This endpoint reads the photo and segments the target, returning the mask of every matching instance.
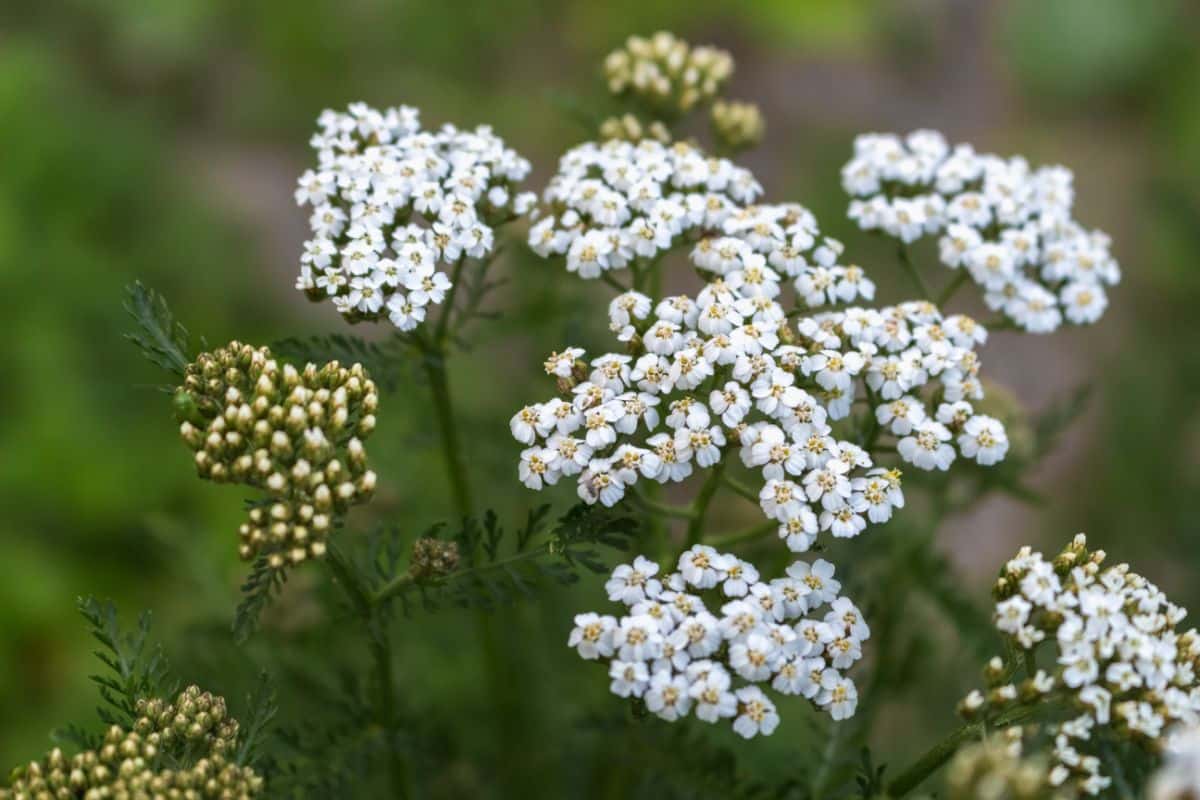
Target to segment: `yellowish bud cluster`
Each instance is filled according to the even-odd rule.
[[[734,63],[731,55],[726,51],[706,46],[692,46],[668,32],[659,32],[648,38],[631,35],[624,47],[609,54],[604,61],[604,70],[609,89],[615,94],[631,93],[651,106],[672,114],[684,113],[716,97],[733,72]]]
[[[252,509],[239,529],[239,554],[247,561],[265,553],[275,568],[323,555],[335,520],[351,506],[368,501],[374,491],[377,476],[368,467],[363,441],[374,431],[378,397],[376,386],[359,363],[345,369],[336,360],[319,367],[309,362],[302,370],[276,361],[266,347],[257,348],[237,342],[201,355],[188,368],[176,404],[182,419],[180,437],[193,451],[199,476],[215,481],[237,483],[265,490],[273,502]]]
[[[459,561],[459,550],[456,542],[440,540],[432,537],[421,537],[414,542],[410,561],[409,572],[416,580],[423,580],[443,576],[452,572],[457,568]]]
[[[750,102],[718,100],[712,105],[711,118],[714,131],[719,141],[732,150],[742,150],[758,144],[762,139],[765,132],[765,121],[758,106]]]
[[[1023,756],[1023,731],[1018,727],[1013,727],[987,739],[967,746],[958,753],[947,769],[946,780],[949,800],[1065,800],[1066,795],[1051,785],[1049,780],[1050,764],[1046,758],[1027,757]]]
[[[138,716],[130,731],[114,725],[106,733],[100,747],[68,757],[57,747],[42,759],[14,769],[9,789],[0,788],[0,800],[141,798],[164,800],[183,798],[199,800],[246,800],[263,795],[264,780],[250,767],[239,766],[231,761],[237,745],[238,723],[228,715],[224,699],[190,685],[172,703],[155,697],[137,702]]]
[[[618,140],[636,142],[646,139],[652,139],[666,144],[671,141],[671,133],[661,121],[653,121],[648,124],[644,124],[633,114],[627,113],[622,115],[607,118],[600,126],[600,137],[604,140]]]

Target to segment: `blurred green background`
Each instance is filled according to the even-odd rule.
[[[233,531],[242,509],[237,490],[197,482],[153,369],[123,340],[122,286],[136,278],[162,291],[191,330],[217,344],[234,337],[256,342],[343,329],[331,307],[309,305],[290,287],[307,224],[291,198],[292,183],[312,159],[306,145],[319,110],[356,101],[420,106],[426,123],[489,124],[535,164],[534,188],[545,182],[559,153],[586,136],[552,101],[567,93],[585,103],[600,96],[599,59],[628,35],[663,29],[730,49],[738,61],[731,94],[761,103],[769,125],[765,145],[746,158],[774,199],[804,202],[880,284],[882,300],[900,300],[907,288],[887,250],[850,228],[837,178],[856,132],[936,127],[957,141],[1075,169],[1079,219],[1112,233],[1125,276],[1101,325],[1042,338],[997,334],[984,352],[985,376],[1008,386],[1032,413],[1087,382],[1095,386],[1089,410],[1028,482],[1052,499],[1038,510],[997,498],[945,525],[937,542],[982,605],[993,571],[1023,542],[1057,546],[1079,530],[1168,589],[1178,601],[1200,609],[1200,313],[1200,7],[1184,0],[833,1],[781,0],[725,4],[703,0],[442,2],[157,0],[53,0],[0,3],[0,369],[0,765],[42,753],[51,727],[92,718],[90,645],[72,604],[80,593],[113,597],[128,615],[149,607],[182,676],[235,695],[255,664],[278,669],[312,641],[316,609],[304,589],[324,576],[301,574],[253,647],[237,652],[226,634],[244,567],[234,560]],[[598,606],[597,580],[496,616],[505,644],[502,681],[484,674],[470,617],[449,612],[399,623],[397,657],[407,708],[431,724],[426,779],[433,795],[539,789],[549,797],[597,785],[640,762],[632,737],[609,737],[589,715],[615,712],[598,667],[578,662],[563,646],[574,612]],[[540,374],[541,355],[569,342],[602,342],[603,287],[582,287],[555,264],[516,255],[505,261],[504,319],[483,329],[455,366],[476,496],[511,520],[536,499],[515,482],[516,447],[505,425],[514,409],[551,391]],[[450,507],[421,386],[387,395],[371,451],[384,488],[374,509],[418,533]],[[954,699],[975,679],[969,654],[919,656],[916,680],[890,700],[870,741],[898,759],[952,727]],[[782,780],[822,737],[823,723],[797,705],[773,740],[748,745],[708,732],[762,780]],[[729,526],[755,512],[736,507]]]

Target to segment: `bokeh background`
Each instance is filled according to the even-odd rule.
[[[122,286],[137,278],[161,290],[192,331],[217,344],[233,337],[259,342],[343,328],[331,306],[311,306],[290,287],[307,226],[291,198],[294,180],[311,160],[306,144],[319,110],[356,100],[420,106],[426,123],[490,124],[535,164],[534,187],[544,183],[558,154],[587,135],[560,107],[602,97],[599,58],[630,34],[665,29],[731,50],[738,61],[731,94],[761,103],[769,125],[764,146],[746,158],[774,199],[806,203],[880,284],[883,300],[901,300],[908,288],[892,257],[847,222],[837,176],[856,132],[934,127],[985,150],[1068,164],[1076,172],[1078,218],[1111,233],[1126,276],[1100,326],[1042,337],[996,334],[983,352],[986,376],[1010,389],[1032,415],[1090,383],[1088,409],[1027,482],[1050,500],[1033,508],[999,496],[947,522],[936,540],[975,601],[984,604],[991,574],[1023,542],[1055,547],[1079,530],[1168,589],[1181,602],[1200,609],[1200,147],[1200,7],[1189,0],[847,0],[490,2],[50,0],[0,3],[0,681],[0,765],[39,755],[55,725],[92,719],[90,644],[73,608],[80,593],[112,597],[128,615],[149,607],[179,673],[236,695],[238,678],[313,643],[319,611],[300,576],[254,645],[237,651],[226,634],[243,568],[233,557],[232,532],[242,508],[236,491],[197,482],[155,373],[123,339]],[[635,738],[605,734],[605,678],[563,648],[572,613],[598,606],[594,580],[496,616],[503,643],[501,679],[484,673],[471,616],[446,613],[399,623],[397,657],[407,709],[437,723],[436,757],[424,774],[433,793],[570,792],[638,782]],[[476,495],[510,519],[536,500],[514,481],[516,448],[505,424],[516,407],[551,390],[539,375],[541,355],[572,341],[600,342],[604,287],[581,287],[556,265],[517,255],[505,261],[504,317],[482,329],[455,367]],[[417,534],[449,508],[425,393],[415,385],[388,396],[371,452],[385,487],[375,509]],[[891,695],[869,739],[874,748],[898,760],[953,726],[953,699],[975,679],[961,654],[926,654],[914,646],[915,679]],[[825,739],[823,723],[797,706],[771,743],[746,746],[713,732],[757,778],[781,781]],[[735,507],[725,520],[733,530],[756,512]],[[930,638],[946,624],[930,616]]]

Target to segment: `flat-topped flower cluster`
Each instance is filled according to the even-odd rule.
[[[1043,641],[1051,645],[1054,666],[1051,671],[1039,670],[1020,685],[999,678],[987,694],[975,691],[963,701],[964,714],[976,715],[1042,699],[1068,708],[1067,721],[1047,723],[1055,744],[1051,780],[1055,786],[1072,786],[1092,796],[1107,788],[1112,780],[1101,773],[1100,759],[1093,751],[1095,743],[1116,737],[1157,752],[1171,725],[1200,723],[1200,638],[1194,628],[1183,633],[1176,629],[1187,612],[1169,601],[1158,588],[1124,564],[1102,569],[1104,552],[1088,552],[1086,538],[1081,533],[1052,561],[1026,547],[1005,566],[997,585],[996,625],[1018,650],[1035,651]]]
[[[659,576],[659,565],[643,557],[615,569],[605,587],[611,600],[629,607],[620,618],[592,613],[578,614],[568,642],[584,659],[609,661],[610,690],[619,697],[639,697],[649,711],[670,722],[692,714],[709,723],[732,718],[734,730],[745,738],[772,734],[780,720],[776,708],[760,686],[767,683],[780,694],[803,696],[838,720],[852,716],[857,703],[857,687],[843,673],[861,657],[861,646],[871,632],[852,601],[840,595],[832,564],[824,561],[793,563],[785,577],[763,582],[753,565],[699,544],[680,555],[675,573]]]
[[[457,264],[464,258],[483,258],[494,249],[494,226],[529,211],[535,200],[532,194],[515,194],[515,186],[527,176],[531,166],[484,125],[469,132],[447,124],[436,131],[422,131],[417,109],[403,106],[379,111],[357,102],[344,113],[327,110],[318,119],[320,129],[310,142],[318,154],[318,167],[302,174],[295,195],[298,204],[312,206],[310,222],[313,238],[306,242],[296,286],[314,300],[329,298],[340,313],[352,321],[387,318],[402,331],[414,330],[424,319],[429,305],[442,303],[451,289],[451,279],[438,267]]]
[[[808,318],[793,332],[776,302],[757,303],[717,277],[694,299],[685,296],[663,299],[651,315],[651,299],[636,293],[621,294],[610,305],[612,327],[631,345],[631,353],[607,353],[585,364],[583,350],[574,347],[551,355],[544,367],[558,379],[562,396],[521,409],[510,422],[513,437],[530,447],[521,453],[519,473],[525,485],[537,491],[563,477],[575,477],[582,500],[614,505],[643,478],[664,483],[686,480],[696,468],[717,468],[735,448],[743,464],[762,475],[760,504],[767,517],[779,521],[779,534],[793,551],[807,551],[821,530],[842,538],[856,536],[870,522],[884,523],[904,501],[898,471],[877,468],[868,447],[892,437],[901,458],[921,469],[946,469],[959,452],[986,465],[1000,460],[1008,445],[1003,426],[993,418],[974,414],[970,401],[982,395],[973,345],[982,332],[964,317],[944,319],[930,303],[911,303],[875,310],[853,308]],[[831,423],[849,417],[859,395],[867,404],[874,434],[860,445],[834,436]],[[935,411],[921,395],[942,398]]]
[[[816,306],[873,298],[875,287],[860,267],[839,265],[843,244],[820,234],[814,215],[798,204],[751,205],[763,192],[751,172],[726,159],[709,157],[693,145],[644,140],[635,144],[622,141],[583,144],[567,152],[560,161],[559,170],[546,187],[543,198],[548,214],[530,229],[529,244],[540,256],[565,255],[567,270],[590,280],[618,270],[630,270],[636,282],[659,259],[677,247],[695,242],[693,257],[696,267],[716,273],[736,273],[728,279],[766,301],[776,297],[786,277],[806,304]]]
[[[853,159],[842,168],[843,186],[852,197],[849,214],[864,230],[878,230],[908,243],[927,235],[938,235],[941,262],[953,270],[964,270],[983,290],[984,302],[1027,332],[1048,333],[1064,323],[1085,324],[1099,320],[1108,304],[1105,288],[1120,281],[1120,268],[1110,252],[1110,238],[1102,232],[1086,229],[1071,217],[1074,197],[1072,172],[1061,166],[1033,168],[1022,158],[980,154],[966,143],[951,147],[940,133],[921,129],[903,138],[892,134],[866,134],[856,138]]]

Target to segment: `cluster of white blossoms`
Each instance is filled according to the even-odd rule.
[[[892,439],[900,457],[921,470],[947,469],[959,452],[987,466],[1003,458],[1008,444],[1003,426],[995,418],[974,414],[970,401],[982,395],[974,346],[982,331],[965,317],[943,318],[932,304],[916,302],[874,310],[855,308],[805,318],[794,331],[777,302],[751,292],[725,275],[716,277],[695,297],[667,297],[654,308],[649,297],[633,292],[618,295],[610,305],[611,326],[629,346],[629,353],[608,353],[585,363],[583,350],[574,347],[549,356],[544,369],[557,378],[561,396],[522,408],[510,421],[511,434],[526,446],[517,469],[522,482],[534,491],[573,476],[583,501],[613,506],[642,479],[678,483],[700,469],[719,467],[735,448],[744,466],[761,474],[760,506],[767,518],[779,521],[779,535],[795,553],[809,550],[821,530],[838,537],[855,537],[871,523],[885,523],[904,502],[898,470],[877,467],[868,448]],[[862,445],[835,437],[831,423],[849,418],[859,396],[868,404],[863,420],[874,431]]]
[[[529,211],[537,199],[532,193],[514,194],[514,186],[526,177],[531,166],[484,125],[470,132],[447,125],[436,131],[422,131],[417,109],[402,106],[379,111],[360,103],[349,105],[348,114],[327,110],[318,119],[320,129],[310,142],[318,154],[318,167],[302,174],[295,195],[298,204],[312,206],[310,222],[313,238],[306,242],[296,286],[314,300],[328,299],[351,321],[387,318],[402,331],[412,330],[424,320],[429,305],[443,303],[452,283],[438,265],[454,265],[466,258],[483,258],[493,250],[494,226]]]
[[[680,555],[676,572],[660,578],[659,565],[643,557],[615,569],[606,587],[610,599],[629,607],[621,618],[588,612],[577,616],[568,642],[585,660],[608,659],[611,691],[618,696],[640,698],[649,711],[670,722],[691,714],[707,722],[733,718],[733,729],[744,738],[771,734],[780,722],[775,706],[759,686],[767,683],[780,694],[803,696],[838,720],[852,716],[857,705],[857,688],[843,672],[861,658],[861,645],[871,634],[857,607],[839,592],[832,565],[824,561],[793,563],[785,577],[762,582],[753,565],[699,544]],[[710,610],[706,598],[720,614]]]
[[[1102,570],[1103,552],[1088,553],[1086,538],[1081,533],[1052,562],[1025,546],[1005,567],[997,584],[996,625],[1018,650],[1033,651],[1044,641],[1052,643],[1055,668],[1050,671],[1039,670],[1020,685],[1009,682],[998,658],[989,670],[997,678],[987,694],[975,691],[964,700],[961,708],[969,717],[985,711],[1003,711],[1021,704],[1056,703],[1068,711],[1067,721],[1046,723],[1054,742],[1051,781],[1055,786],[1072,786],[1084,794],[1096,795],[1110,785],[1111,779],[1102,774],[1100,758],[1089,750],[1095,743],[1116,738],[1133,742],[1153,752],[1161,747],[1165,731],[1175,724],[1196,725],[1200,720],[1200,682],[1196,679],[1200,660],[1200,638],[1194,629],[1181,633],[1176,628],[1187,612],[1169,601],[1157,587],[1122,564]]]
[[[1200,726],[1193,726],[1173,730],[1167,738],[1164,754],[1165,758],[1163,765],[1151,780],[1147,793],[1148,800],[1194,800],[1200,796]]]
[[[1120,269],[1110,252],[1110,238],[1103,232],[1085,229],[1072,218],[1073,173],[1061,166],[1032,169],[1024,159],[977,153],[965,143],[951,148],[940,133],[922,130],[902,138],[891,134],[869,134],[856,137],[854,158],[842,168],[843,187],[854,197],[848,213],[865,230],[880,230],[907,243],[928,235],[939,235],[940,260],[951,269],[965,270],[982,289],[985,303],[1028,332],[1049,333],[1066,321],[1079,325],[1098,321],[1108,303],[1104,286],[1119,283]]]
[[[751,205],[763,192],[753,174],[725,159],[709,157],[687,142],[666,145],[650,139],[634,143],[613,140],[602,144],[586,143],[566,152],[544,193],[544,204],[550,213],[530,228],[529,244],[540,256],[565,255],[567,270],[586,279],[596,279],[611,271],[630,269],[636,278],[670,250],[694,242],[693,261],[697,268],[725,276],[732,287],[768,302],[779,294],[781,281],[788,280],[807,305],[816,306],[874,298],[875,287],[860,267],[838,265],[842,243],[821,235],[814,216],[797,204]]]

